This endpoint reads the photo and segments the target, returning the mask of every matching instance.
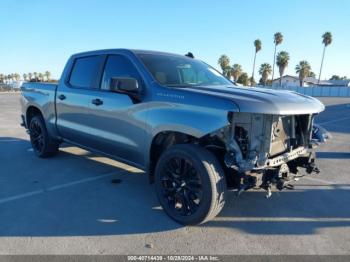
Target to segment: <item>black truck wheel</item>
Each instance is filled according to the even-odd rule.
[[[188,225],[194,225],[203,223],[215,217],[221,210],[225,202],[226,183],[224,173],[216,157],[209,151],[197,145],[185,144],[173,146],[166,150],[161,156],[157,164],[155,172],[155,184],[157,195],[161,205],[166,213],[173,219],[181,224]]]
[[[38,156],[42,158],[45,158],[50,157],[54,155],[58,152],[59,144],[58,142],[51,138],[47,131],[44,120],[41,116],[34,116],[31,120],[29,125],[29,129],[30,139],[34,153]]]

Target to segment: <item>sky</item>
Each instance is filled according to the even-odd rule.
[[[307,60],[311,65],[313,71],[318,75],[323,51],[322,34],[327,31],[332,32],[333,42],[326,50],[322,79],[328,78],[335,74],[350,77],[350,0],[251,0],[247,1],[225,0],[210,1],[204,0],[149,0],[145,1],[135,0],[0,0],[0,73],[8,74],[12,73],[43,72],[49,70],[54,78],[59,78],[66,61],[71,54],[83,51],[111,48],[126,48],[156,50],[184,54],[190,51],[198,58],[218,68],[217,60],[223,53],[229,56],[232,63],[242,64],[243,69],[251,75],[253,66],[254,48],[253,42],[256,38],[262,40],[262,50],[257,54],[255,79],[259,79],[258,68],[262,63],[273,63],[273,34],[281,31],[285,39],[276,51],[287,51],[290,55],[290,62],[285,74],[295,75],[295,65],[302,60]]]

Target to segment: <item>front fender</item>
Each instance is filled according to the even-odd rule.
[[[147,122],[152,137],[156,136],[159,133],[165,131],[172,131],[184,133],[194,137],[199,138],[218,129],[227,125],[228,121],[227,115],[230,110],[220,109],[215,109],[206,107],[178,104],[163,102],[157,102],[150,105],[147,118]]]

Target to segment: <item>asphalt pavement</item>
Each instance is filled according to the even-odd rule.
[[[350,98],[320,98],[327,106],[325,111],[315,119],[333,134],[333,139],[318,149],[318,165],[322,171],[319,175],[303,178],[297,182],[294,190],[274,192],[270,199],[266,199],[264,191],[248,191],[237,197],[234,191],[228,193],[228,199],[224,208],[217,218],[201,226],[191,227],[180,226],[165,215],[159,206],[153,187],[141,170],[66,144],[55,158],[39,159],[34,154],[25,131],[20,125],[20,113],[19,94],[0,93],[0,254],[350,254]]]

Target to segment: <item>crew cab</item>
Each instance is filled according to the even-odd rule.
[[[324,105],[317,99],[289,91],[281,91],[252,87],[238,87],[212,67],[197,59],[188,56],[152,51],[120,49],[111,49],[74,54],[68,61],[58,84],[38,83],[23,83],[21,100],[23,125],[28,131],[35,154],[43,159],[58,154],[60,143],[65,142],[102,154],[145,170],[151,183],[155,184],[156,193],[163,210],[172,218],[181,224],[192,225],[203,223],[215,217],[224,205],[227,188],[235,188],[239,194],[249,189],[265,189],[269,197],[272,189],[288,188],[300,169],[304,167],[307,173],[317,173],[314,150],[319,143],[324,142],[328,135],[324,129],[313,125],[314,116],[324,110]]]

